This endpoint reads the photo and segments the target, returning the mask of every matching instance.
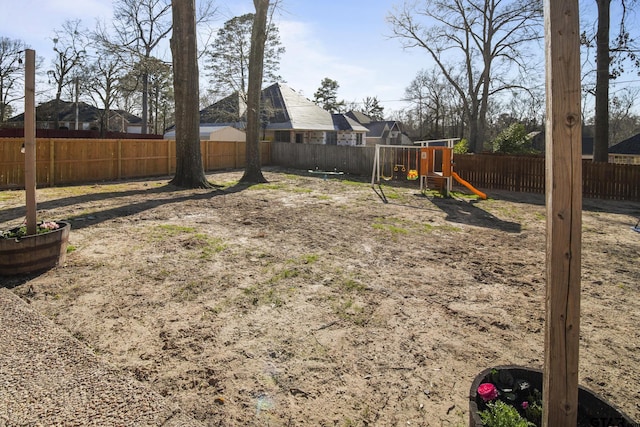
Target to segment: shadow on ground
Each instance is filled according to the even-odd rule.
[[[471,200],[451,198],[443,198],[435,197],[430,199],[433,204],[447,214],[446,220],[452,222],[499,230],[510,233],[520,233],[522,229],[521,224],[503,220],[488,212],[476,206],[477,200]]]
[[[239,183],[233,186],[223,189],[217,186],[199,193],[193,193],[193,189],[186,189],[169,184],[142,190],[135,190],[116,192],[96,193],[45,201],[37,204],[38,210],[47,210],[103,200],[135,196],[139,196],[140,202],[130,203],[115,207],[93,212],[80,218],[55,218],[61,220],[71,221],[73,229],[81,229],[115,218],[120,218],[135,215],[163,205],[172,204],[179,204],[187,201],[204,200],[239,192],[248,189],[252,184]],[[26,210],[22,207],[15,207],[0,211],[0,221],[6,222],[23,218]],[[165,193],[167,197],[157,197]],[[152,195],[156,197],[150,198]]]

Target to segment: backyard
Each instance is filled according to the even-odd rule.
[[[38,190],[38,219],[46,221],[68,219],[72,225],[66,265],[29,278],[0,278],[34,308],[70,332],[102,358],[178,404],[188,414],[210,426],[358,426],[375,425],[466,426],[469,388],[475,376],[486,367],[511,364],[542,368],[544,353],[545,240],[545,195],[488,191],[488,201],[457,192],[449,200],[405,186],[383,186],[389,203],[382,203],[365,178],[344,176],[339,179],[285,169],[264,168],[269,184],[239,187],[240,170],[208,174],[216,190],[187,190],[169,186],[169,177]],[[640,234],[631,230],[640,216],[640,203],[584,199],[583,219],[580,383],[603,396],[638,421],[640,417]],[[24,221],[24,191],[1,191],[0,196],[0,230],[8,229]]]

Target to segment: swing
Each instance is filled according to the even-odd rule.
[[[394,171],[397,172],[400,170],[403,172],[407,171],[406,170],[406,166],[404,164],[404,153],[405,149],[403,147],[403,152],[401,156],[399,157],[402,159],[402,163],[395,163]],[[396,151],[394,148],[394,152]]]
[[[385,180],[386,181],[393,179],[393,171],[391,171],[391,175],[390,176],[386,176],[384,175],[385,159],[385,154],[384,154],[386,150],[383,147],[382,152],[382,159],[381,164],[382,162],[381,169],[381,178]],[[390,166],[393,165],[393,161],[389,162]]]
[[[407,162],[409,166],[409,170],[407,174],[407,180],[414,180],[418,179],[418,169],[417,171],[419,159],[418,158],[418,149],[416,149],[415,160],[415,168],[417,169],[411,169],[410,154],[410,149],[407,153]]]

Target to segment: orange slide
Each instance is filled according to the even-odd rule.
[[[482,199],[487,199],[487,195],[484,193],[478,190],[474,187],[468,182],[462,179],[457,173],[452,171],[451,174],[454,179],[461,184],[471,191],[473,193],[480,197]]]

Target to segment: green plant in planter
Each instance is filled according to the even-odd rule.
[[[27,225],[22,226],[0,233],[0,237],[8,239],[19,238],[27,236]],[[55,222],[43,222],[36,225],[36,234],[44,234],[56,230],[60,228],[59,224]]]
[[[528,401],[523,402],[522,406],[525,412],[526,419],[533,423],[537,426],[542,424],[542,393],[536,389],[535,389],[531,395],[529,396]]]
[[[497,401],[488,403],[487,405],[488,409],[478,412],[485,427],[534,427],[535,425],[522,417],[516,408],[502,401],[498,400]]]

